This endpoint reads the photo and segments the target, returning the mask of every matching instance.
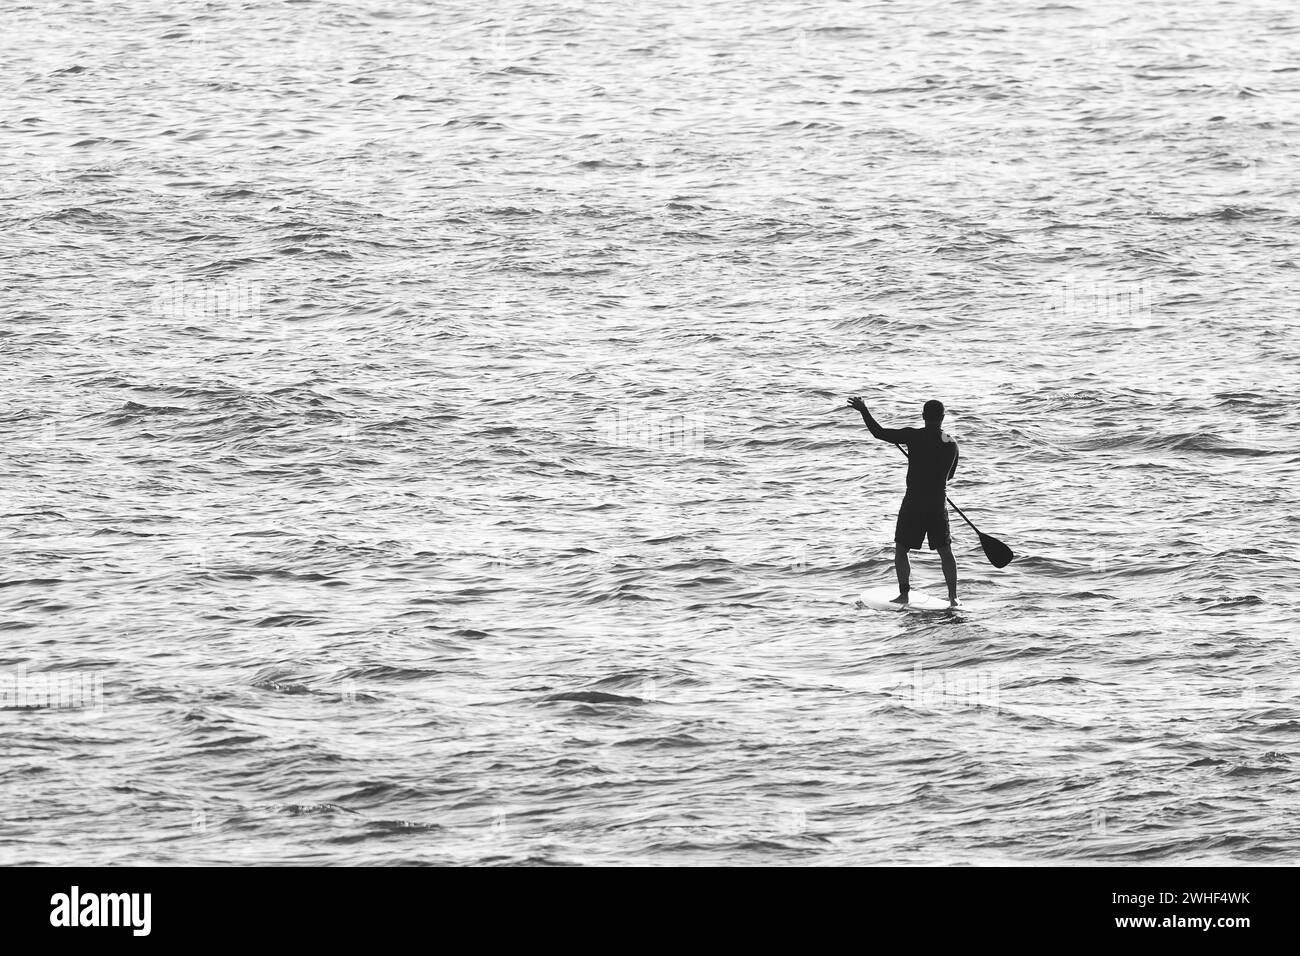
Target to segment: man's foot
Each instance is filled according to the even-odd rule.
[[[891,600],[891,603],[906,606],[909,602],[908,594],[900,594],[899,596]]]
[[[961,602],[955,596],[949,598],[949,608],[957,608],[962,606]]]

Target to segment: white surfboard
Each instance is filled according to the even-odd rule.
[[[898,596],[897,586],[875,588],[862,592],[860,599],[864,605],[876,610],[887,611],[910,611],[914,612],[927,611],[965,610],[967,605],[961,604],[956,609],[950,608],[948,601],[915,590],[909,591],[909,602],[905,605],[893,603],[893,599]]]

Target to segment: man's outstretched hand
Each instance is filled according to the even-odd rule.
[[[860,412],[865,413],[866,411],[866,406],[864,400],[860,397],[853,397],[847,400],[847,406],[851,407]]]

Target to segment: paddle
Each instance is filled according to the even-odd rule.
[[[960,509],[952,502],[950,498],[946,498],[948,503],[977,534],[986,557],[993,566],[1000,569],[1009,564],[1014,559],[1014,554],[1008,546],[999,540],[981,532]],[[906,450],[901,445],[895,444],[896,448],[910,459]]]

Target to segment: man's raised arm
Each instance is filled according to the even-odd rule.
[[[860,412],[868,429],[875,438],[897,444],[905,442],[907,437],[904,429],[891,429],[882,427],[871,415],[862,398],[854,397],[848,400],[847,404]]]

